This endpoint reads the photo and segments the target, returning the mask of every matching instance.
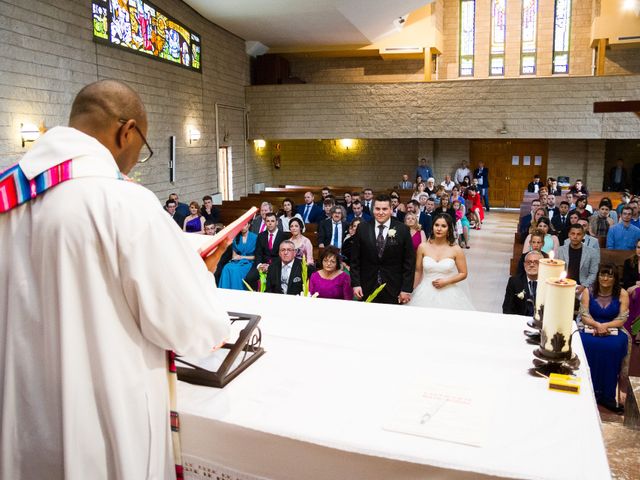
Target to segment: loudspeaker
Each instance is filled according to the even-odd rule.
[[[174,183],[176,179],[176,136],[170,136],[169,141],[169,182]]]

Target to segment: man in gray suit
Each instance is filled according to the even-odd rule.
[[[584,246],[583,239],[585,234],[584,227],[579,224],[572,224],[569,229],[568,236],[569,244],[559,248],[558,258],[565,261],[567,266],[567,277],[574,280],[578,283],[576,290],[577,295],[581,294],[584,289],[589,287],[595,282],[597,275],[600,257],[599,250]]]

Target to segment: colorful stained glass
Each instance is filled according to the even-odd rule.
[[[506,0],[491,0],[491,34],[490,57],[490,75],[504,75],[504,61],[506,30]]]
[[[553,73],[569,73],[569,51],[571,15],[571,0],[555,0],[554,30],[553,59]]]
[[[201,70],[201,47],[200,36],[180,24],[149,2],[140,0],[93,0],[94,39],[107,42],[113,45],[157,58],[199,71]]]
[[[475,0],[461,0],[460,7],[461,5],[460,14],[461,21],[460,36],[460,76],[473,76],[474,58],[475,26]]]
[[[536,48],[537,26],[537,18],[538,0],[523,0],[522,11],[522,32],[521,55],[521,74],[535,74],[536,70]]]

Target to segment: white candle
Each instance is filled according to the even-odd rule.
[[[536,298],[534,316],[535,320],[540,321],[539,310],[540,306],[544,305],[545,299],[546,280],[549,278],[558,278],[564,270],[565,264],[564,260],[558,260],[551,258],[543,258],[539,260],[539,265],[537,281]],[[546,316],[546,306],[545,308],[545,318]]]
[[[544,317],[542,329],[543,332],[541,337],[545,343],[541,345],[544,350],[557,353],[568,352],[570,348],[570,337],[572,333],[572,327],[574,308],[576,284],[574,280],[563,278],[547,278],[546,283],[544,306]],[[560,349],[561,340],[565,342]],[[555,341],[554,338],[557,334],[560,334]]]

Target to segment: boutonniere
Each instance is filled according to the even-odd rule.
[[[394,229],[389,229],[388,234],[388,235],[390,238],[394,238],[396,234],[396,230]]]
[[[525,291],[523,290],[516,295],[520,300],[523,300],[525,297]]]
[[[293,282],[294,283],[296,283],[301,282],[301,278],[299,277],[294,277]]]

